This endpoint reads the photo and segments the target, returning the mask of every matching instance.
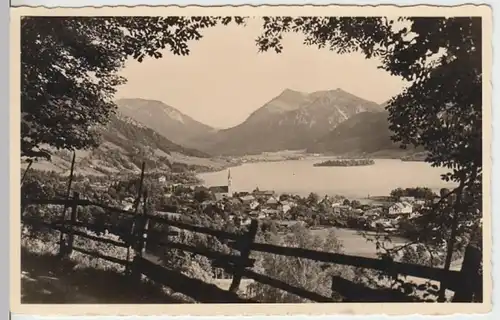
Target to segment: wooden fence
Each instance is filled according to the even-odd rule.
[[[60,255],[67,258],[73,250],[124,265],[127,272],[136,277],[143,274],[155,281],[169,285],[175,289],[176,284],[166,283],[166,279],[182,278],[184,282],[176,286],[180,289],[192,286],[204,286],[199,280],[188,278],[183,275],[172,276],[172,271],[155,264],[147,259],[145,250],[148,240],[174,249],[178,249],[205,256],[212,260],[214,265],[234,276],[229,290],[225,291],[209,286],[201,290],[192,290],[191,295],[203,302],[253,302],[238,297],[237,292],[243,277],[252,279],[259,282],[316,302],[333,302],[335,299],[294,286],[251,270],[254,261],[249,258],[252,251],[309,259],[321,262],[383,271],[392,275],[405,275],[437,281],[456,293],[453,302],[472,302],[482,295],[482,280],[477,271],[481,262],[481,255],[473,248],[467,248],[462,271],[446,271],[442,269],[393,261],[384,259],[377,259],[299,248],[279,246],[255,242],[255,237],[258,230],[258,220],[253,220],[247,232],[243,234],[239,234],[208,228],[149,214],[146,205],[147,194],[143,194],[143,210],[139,213],[136,206],[132,211],[118,209],[79,198],[78,193],[73,193],[72,199],[47,199],[25,200],[21,207],[25,208],[29,205],[60,205],[70,209],[69,219],[64,214],[60,222],[45,223],[33,218],[23,217],[22,222],[26,224],[44,224],[50,228],[59,230],[64,236],[60,244]],[[78,210],[82,206],[97,206],[110,213],[116,213],[131,217],[132,225],[129,230],[116,230],[121,234],[129,234],[125,241],[118,241],[91,235],[74,228],[87,226],[77,220]],[[239,255],[225,254],[176,242],[148,239],[149,226],[152,222],[212,236],[225,241],[232,248],[239,251]],[[332,277],[332,292],[338,293],[345,302],[377,302],[415,301],[414,298],[389,289],[385,290],[375,290],[339,277]],[[126,248],[130,248],[135,251],[135,258],[131,261],[103,255],[98,252],[93,252],[74,246],[74,236],[81,237]]]

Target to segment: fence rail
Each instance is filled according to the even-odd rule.
[[[234,277],[227,294],[220,295],[240,302],[234,295],[239,288],[241,279],[245,277],[316,302],[331,302],[335,299],[295,287],[282,281],[256,272],[250,269],[256,261],[248,257],[254,251],[307,259],[329,263],[384,271],[392,275],[404,275],[438,281],[457,294],[461,301],[469,299],[473,296],[481,294],[475,282],[483,280],[479,278],[471,279],[472,271],[478,268],[477,254],[471,253],[475,258],[461,271],[446,271],[442,269],[381,259],[377,259],[291,247],[286,247],[254,242],[258,227],[258,221],[254,219],[247,233],[239,234],[194,225],[149,214],[145,208],[142,213],[137,213],[137,207],[131,211],[116,208],[79,198],[78,193],[74,193],[72,199],[24,199],[22,206],[24,209],[29,205],[61,205],[67,208],[72,208],[69,221],[64,216],[62,221],[49,223],[26,217],[21,218],[23,223],[34,225],[40,224],[68,235],[67,239],[61,242],[61,255],[68,256],[73,250],[124,265],[127,272],[132,268],[132,274],[143,274],[160,282],[159,268],[151,266],[151,262],[146,262],[145,247],[148,242],[205,256],[213,260],[213,265],[224,269]],[[98,206],[106,211],[127,215],[135,219],[127,241],[117,241],[88,234],[75,228],[89,226],[76,220],[78,206]],[[227,240],[230,247],[240,252],[239,256],[226,254],[171,241],[164,241],[147,237],[150,222],[162,224]],[[374,301],[373,297],[386,298],[391,297],[392,301],[411,301],[411,299],[389,290],[375,291],[361,284],[357,284],[338,277],[332,277],[332,290],[342,295],[345,301]],[[86,250],[73,246],[74,235],[121,247],[134,248],[137,257],[132,261],[106,256],[98,252]],[[163,268],[165,276],[172,272]],[[361,295],[356,300],[356,291]],[[189,279],[185,283],[191,283]]]

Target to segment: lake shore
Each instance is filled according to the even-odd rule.
[[[196,174],[203,181],[203,186],[228,185],[228,169],[231,169],[231,186],[232,192],[249,192],[257,188],[264,190],[272,190],[278,193],[294,194],[302,196],[307,196],[312,192],[322,196],[327,195],[331,196],[340,195],[352,199],[367,199],[377,196],[389,195],[391,191],[397,188],[416,187],[428,187],[437,193],[442,188],[454,188],[455,184],[441,180],[441,175],[448,171],[444,168],[435,168],[424,162],[405,162],[398,159],[373,159],[376,164],[369,166],[347,167],[330,167],[326,170],[312,166],[318,159],[325,160],[319,157],[312,157],[301,160],[296,160],[265,162],[247,163],[231,165],[222,170]]]
[[[313,166],[318,167],[347,167],[366,166],[370,166],[375,164],[375,162],[371,159],[336,159],[332,160],[328,160],[323,162],[313,164]]]

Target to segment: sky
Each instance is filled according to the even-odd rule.
[[[119,87],[115,98],[139,98],[159,100],[175,108],[196,120],[217,128],[228,128],[243,122],[250,114],[287,88],[304,92],[310,92],[340,88],[367,100],[382,103],[401,92],[405,85],[403,80],[377,68],[380,64],[378,60],[364,58],[360,53],[340,55],[326,49],[302,45],[303,36],[298,34],[287,35],[283,40],[284,51],[279,54],[271,51],[259,54],[254,40],[261,34],[261,22],[255,19],[242,26],[231,25],[202,30],[203,39],[188,43],[192,53],[187,56],[176,56],[166,51],[161,59],[146,58],[142,63],[135,61],[128,61],[120,74],[129,80],[126,84]]]

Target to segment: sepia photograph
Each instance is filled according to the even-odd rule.
[[[297,7],[104,8],[70,9],[20,8],[12,9],[12,86],[14,177],[12,189],[17,189],[12,212],[14,301],[19,307],[62,308],[91,312],[112,304],[116,312],[133,311],[141,305],[181,306],[188,315],[200,304],[243,305],[235,314],[252,314],[260,304],[292,311],[295,306],[334,312],[385,313],[453,313],[491,310],[490,138],[491,122],[491,11],[486,5],[458,7]]]

